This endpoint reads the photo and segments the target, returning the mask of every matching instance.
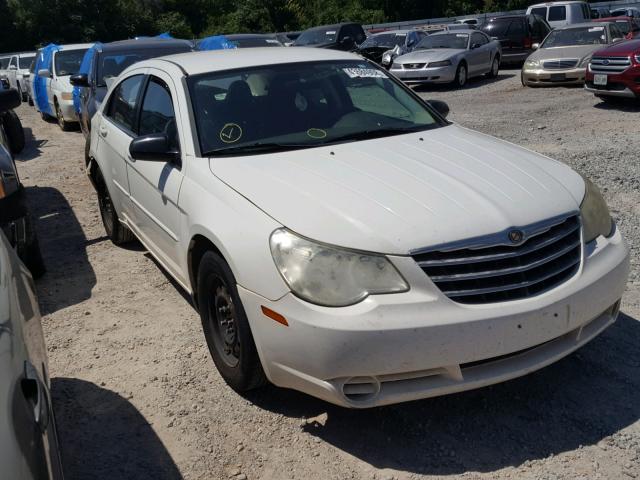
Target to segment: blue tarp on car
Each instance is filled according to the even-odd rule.
[[[92,47],[88,49],[84,56],[81,64],[78,71],[78,74],[87,74],[91,71],[92,62],[96,52],[101,44],[100,42],[96,42]],[[73,101],[74,109],[78,115],[81,111],[80,96],[81,87],[74,86],[73,91]]]
[[[197,43],[197,50],[211,50],[230,49],[234,49],[238,47],[235,44],[222,35],[208,37],[203,39]]]
[[[34,100],[40,112],[53,116],[54,114],[48,100],[47,87],[47,79],[39,76],[38,71],[42,69],[52,69],[52,58],[54,52],[61,49],[60,45],[50,44],[39,50],[34,71],[33,85]]]

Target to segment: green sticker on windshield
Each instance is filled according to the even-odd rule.
[[[316,128],[311,128],[306,132],[309,137],[316,139],[321,139],[326,138],[327,134],[328,133],[324,130]]]

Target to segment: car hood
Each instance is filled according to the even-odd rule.
[[[630,40],[618,42],[607,47],[601,49],[596,52],[597,55],[614,56],[628,56],[628,55],[640,53],[640,39],[633,39],[635,40]]]
[[[570,46],[564,47],[544,48],[534,51],[530,57],[530,59],[542,60],[576,58],[581,59],[592,54],[599,49],[602,48],[602,45],[584,45],[580,46]]]
[[[502,231],[513,226],[523,226],[578,209],[584,194],[584,182],[580,176],[565,165],[511,144],[453,125],[417,133],[282,153],[241,157],[210,158],[212,173],[284,226],[302,235],[325,243],[368,251],[402,255],[416,249]]]
[[[396,59],[396,63],[428,62],[434,62],[449,59],[466,51],[462,49],[429,49],[427,50],[415,50],[410,53],[401,56]]]

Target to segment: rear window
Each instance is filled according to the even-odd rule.
[[[481,30],[489,36],[502,37],[506,36],[507,31],[512,22],[512,19],[496,19],[482,26]]]
[[[548,20],[551,21],[561,21],[566,20],[566,7],[564,6],[553,6],[549,8]]]

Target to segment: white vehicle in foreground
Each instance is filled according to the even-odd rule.
[[[370,407],[477,388],[523,375],[558,360],[588,342],[616,320],[629,269],[629,252],[598,189],[564,164],[448,122],[391,75],[352,54],[322,49],[269,48],[190,53],[143,61],[124,70],[93,120],[88,171],[96,188],[106,232],[116,244],[138,237],[165,269],[195,298],[212,358],[225,381],[240,392],[270,381],[348,407]]]

